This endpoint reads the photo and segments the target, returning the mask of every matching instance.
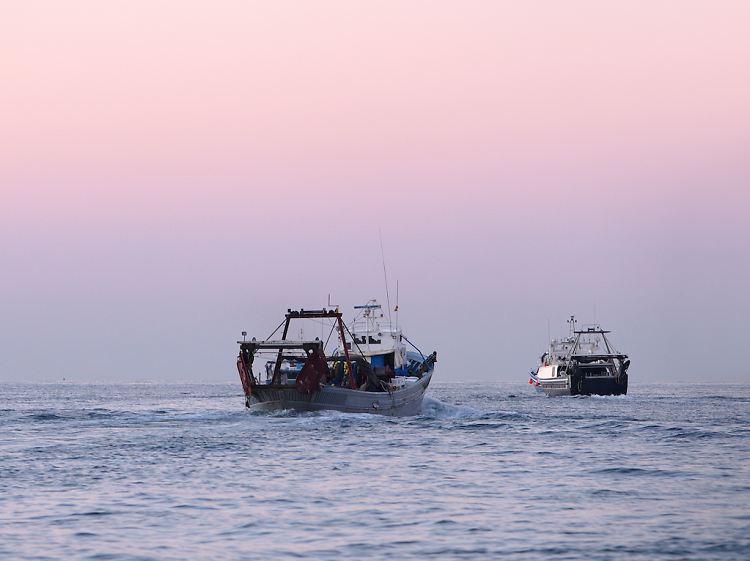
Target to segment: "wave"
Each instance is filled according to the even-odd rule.
[[[424,396],[420,412],[422,416],[438,419],[465,418],[479,417],[485,414],[485,412],[470,407],[454,405],[442,402],[438,399],[428,396]]]
[[[526,417],[529,415],[513,411],[489,410],[482,410],[466,406],[456,405],[443,402],[436,398],[429,396],[425,396],[422,403],[422,407],[420,412],[421,416],[438,420],[447,419],[475,419],[484,418],[501,419]]]

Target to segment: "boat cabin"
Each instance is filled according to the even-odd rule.
[[[366,305],[353,307],[360,311],[348,328],[351,333],[351,340],[346,341],[347,350],[357,355],[365,357],[373,368],[389,368],[393,370],[395,375],[407,375],[407,351],[402,332],[400,328],[391,322],[391,318],[386,318],[383,312],[382,307],[376,300],[370,300]],[[339,346],[333,354],[342,354],[343,343],[339,335]]]

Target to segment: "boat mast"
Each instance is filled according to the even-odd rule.
[[[575,328],[575,322],[576,324],[575,316],[572,315],[568,321],[570,325],[569,340],[572,342],[568,357],[572,357],[575,353],[580,337],[580,333],[577,334]]]
[[[380,244],[381,246],[381,253],[383,265],[385,285],[386,291],[387,303],[389,315],[388,319],[389,323],[389,328],[392,332],[391,319],[391,313],[389,295],[387,277],[383,246],[382,239],[382,234],[379,229]]]
[[[575,320],[575,316],[571,315],[569,320],[566,321],[570,324],[569,334],[569,338],[573,340],[575,333],[575,323],[577,323],[577,320]]]
[[[395,311],[394,309],[396,316],[396,329],[398,332],[398,324],[399,326],[398,318],[398,314],[399,294],[399,283],[397,279],[396,294],[396,302]]]

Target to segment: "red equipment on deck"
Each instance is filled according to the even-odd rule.
[[[296,388],[299,393],[304,394],[308,394],[318,389],[318,385],[321,379],[325,374],[328,369],[325,353],[320,349],[316,349],[309,355],[305,364],[297,376],[296,381]]]
[[[237,362],[237,366],[239,374],[246,397],[250,397],[251,393],[251,384],[250,377],[248,371],[241,354],[239,355]]]

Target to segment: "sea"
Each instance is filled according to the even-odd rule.
[[[750,385],[636,383],[631,381],[628,396],[548,398],[522,383],[432,383],[419,416],[399,418],[333,412],[303,413],[255,413],[245,410],[240,383],[0,383],[0,560],[59,560],[427,559],[750,560]]]

